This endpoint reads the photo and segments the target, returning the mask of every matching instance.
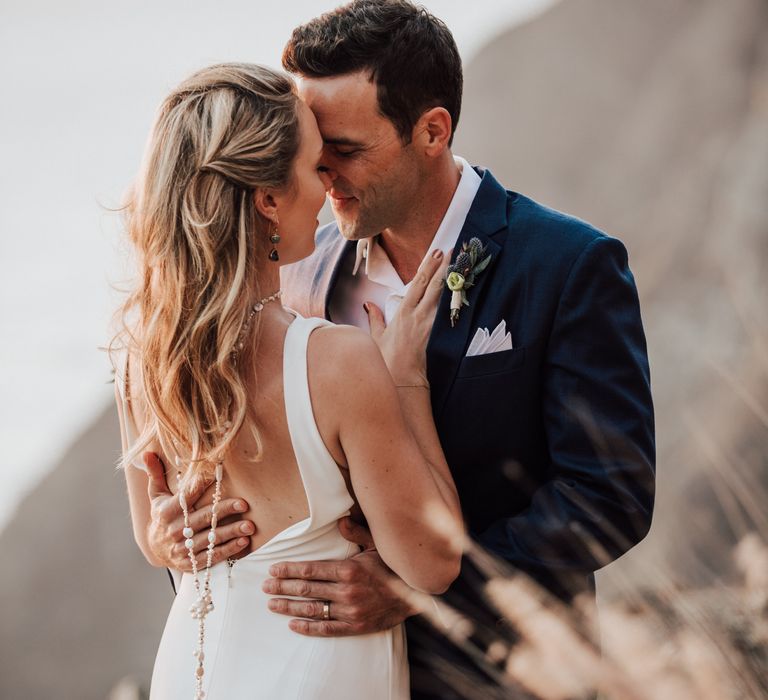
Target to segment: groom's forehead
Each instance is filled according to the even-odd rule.
[[[345,114],[349,116],[370,116],[378,113],[378,100],[376,84],[369,78],[367,73],[360,72],[320,78],[301,77],[297,80],[299,94],[318,117]]]

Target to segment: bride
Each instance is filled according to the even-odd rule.
[[[340,535],[336,522],[359,503],[383,561],[409,586],[428,593],[442,593],[459,573],[462,528],[459,502],[432,420],[424,354],[447,263],[439,251],[429,257],[411,285],[397,318],[377,341],[398,349],[387,367],[375,341],[358,329],[300,316],[280,304],[279,267],[312,254],[317,217],[329,183],[321,165],[322,141],[312,112],[299,100],[290,78],[261,66],[226,63],[199,71],[180,85],[162,104],[127,209],[127,227],[138,261],[138,284],[122,309],[123,327],[112,344],[126,475],[135,539],[149,561],[155,563],[146,543],[151,504],[142,454],[155,451],[169,467],[166,476],[184,513],[186,544],[194,571],[184,574],[161,640],[152,677],[152,699],[329,698],[409,698],[405,637],[402,626],[374,634],[336,638],[306,637],[291,631],[284,617],[270,611],[261,587],[275,561],[345,559],[358,549]],[[240,558],[211,565],[217,531],[228,526],[215,515],[223,497],[245,498],[257,530]],[[212,482],[198,505],[213,505],[211,534],[200,567],[195,552],[205,545],[191,527],[185,494],[194,492],[203,480]]]

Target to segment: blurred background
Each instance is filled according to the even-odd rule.
[[[423,4],[452,28],[465,64],[465,96],[454,152],[490,169],[507,187],[589,221],[626,243],[640,295],[648,342],[657,419],[658,505],[650,537],[598,576],[601,606],[648,591],[726,600],[732,591],[766,580],[764,541],[768,532],[768,2],[766,0],[426,0]],[[279,8],[243,2],[0,1],[0,698],[137,698],[136,688],[145,688],[172,594],[164,571],[151,569],[133,542],[122,474],[115,470],[119,441],[109,362],[98,348],[109,340],[110,318],[131,269],[116,207],[139,167],[140,157],[159,100],[190,71],[226,59],[275,64],[293,27],[340,3],[299,0]],[[705,622],[713,614],[698,604],[692,618]],[[732,697],[752,697],[760,682]],[[750,562],[763,561],[765,571],[749,572]]]

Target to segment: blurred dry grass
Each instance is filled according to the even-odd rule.
[[[514,646],[497,641],[483,650],[475,641],[476,622],[443,604],[438,611],[428,600],[411,595],[411,600],[420,601],[423,613],[490,676],[498,668],[496,684],[505,690],[497,697],[552,700],[599,697],[603,700],[760,700],[768,697],[768,538],[764,509],[753,510],[753,506],[768,502],[765,486],[745,483],[716,473],[712,489],[727,505],[723,510],[733,538],[730,545],[709,554],[731,559],[736,573],[704,587],[680,584],[674,567],[655,566],[641,587],[629,576],[616,581],[612,599],[602,601],[598,609],[590,598],[577,598],[572,606],[566,606],[530,580],[466,541],[466,552],[490,579],[476,596],[490,599],[509,625],[520,635]],[[437,668],[453,688],[462,688],[461,696],[473,700],[489,697],[488,690],[454,667]],[[720,574],[729,567],[718,567]]]

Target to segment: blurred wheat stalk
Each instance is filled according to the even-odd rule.
[[[557,700],[599,697],[603,700],[755,700],[768,699],[768,550],[765,527],[761,526],[743,534],[731,553],[739,574],[738,580],[704,589],[682,587],[662,570],[656,571],[656,585],[639,590],[627,580],[624,595],[596,609],[592,600],[577,598],[572,608],[564,605],[522,574],[511,574],[505,566],[469,544],[467,554],[486,571],[496,566],[496,573],[478,594],[488,597],[519,634],[521,641],[510,647],[498,641],[481,652],[470,639],[477,623],[447,606],[424,602],[423,611],[462,651],[475,658],[482,652],[485,668],[500,668],[497,698],[535,698]],[[446,666],[442,671],[453,687],[470,700],[490,697],[486,688],[479,689],[470,677],[462,677],[459,670]],[[755,502],[766,503],[765,494],[752,493]]]

